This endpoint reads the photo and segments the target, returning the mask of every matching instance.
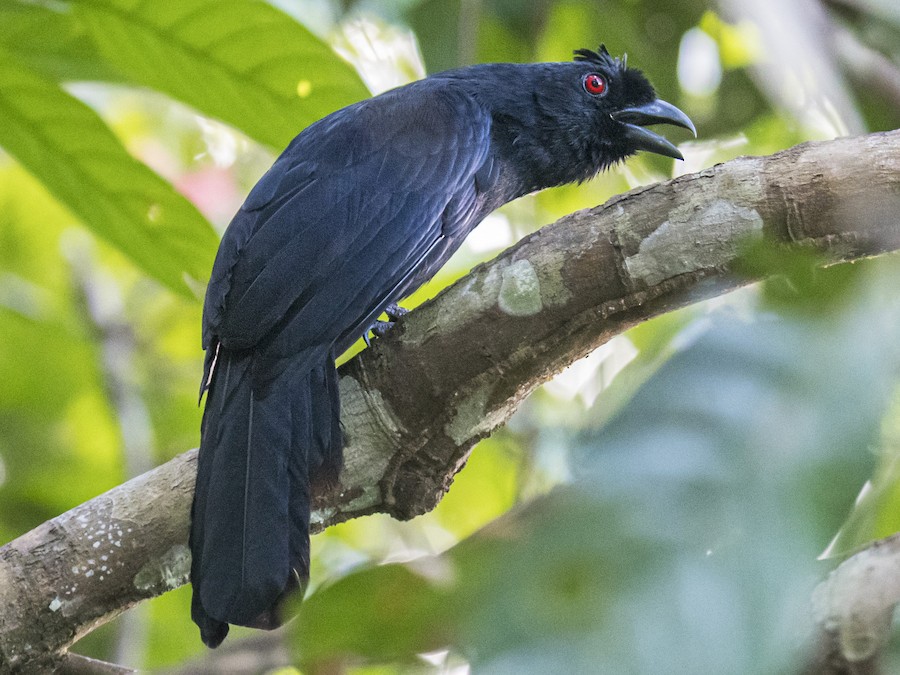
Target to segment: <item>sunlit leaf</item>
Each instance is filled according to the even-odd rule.
[[[499,432],[479,443],[468,460],[465,469],[454,478],[453,488],[440,503],[431,516],[444,527],[458,536],[467,535],[508,510],[516,501],[521,459],[514,443],[506,433]]]
[[[208,277],[218,239],[210,225],[190,203],[145,166],[130,156],[110,130],[91,109],[61,89],[54,83],[24,66],[6,52],[0,51],[0,145],[10,153],[91,229],[123,251],[149,274],[178,292],[187,295],[191,293],[190,280],[197,282]]]
[[[900,530],[900,464],[896,458],[878,473],[874,481],[865,485],[847,520],[832,541],[821,554],[824,559],[842,558],[856,553],[874,541],[892,535]]]
[[[76,16],[84,22],[101,53],[131,82],[154,88],[186,103],[205,114],[226,121],[257,140],[280,150],[305,126],[335,110],[369,95],[356,71],[309,31],[279,10],[259,0],[184,0],[180,2],[152,2],[145,0],[73,0]]]
[[[59,326],[31,319],[15,312],[0,308],[0,381],[4,382],[0,390],[0,409],[10,408],[28,412],[46,420],[65,406],[84,387],[96,386],[98,382],[94,351],[90,343],[73,335]]]
[[[452,625],[433,620],[451,611],[452,599],[430,580],[405,566],[387,565],[368,570],[364,575],[351,575],[339,581],[325,593],[315,595],[304,603],[301,618],[294,624],[297,634],[302,636],[301,650],[303,660],[312,663],[335,656],[365,655],[381,660],[412,660],[418,652],[441,648],[447,644]],[[377,630],[372,630],[371,620],[377,616],[391,616],[393,620],[385,623]],[[366,617],[361,621],[353,620],[354,616]]]
[[[70,7],[62,2],[41,4],[25,0],[6,0],[0,3],[0,46],[31,67],[61,81],[92,80],[115,82],[122,79],[115,67],[101,57],[83,26],[76,20]]]
[[[900,388],[898,388],[882,435],[879,456],[879,465],[871,480],[862,489],[847,520],[824,552],[822,557],[833,558],[843,557],[858,551],[876,540],[890,536],[900,530]]]
[[[0,513],[20,532],[111,487],[121,480],[117,433],[102,387],[95,348],[89,339],[51,321],[36,320],[5,309],[0,309],[0,410],[0,456],[5,482],[0,481]]]

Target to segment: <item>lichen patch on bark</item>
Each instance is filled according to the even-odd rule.
[[[484,420],[484,415],[491,388],[488,384],[483,384],[457,403],[455,413],[450,421],[445,427],[445,433],[459,446],[472,436],[472,430]]]
[[[495,383],[490,381],[483,381],[474,390],[456,403],[454,413],[450,422],[445,425],[444,432],[458,447],[468,443],[473,439],[487,434],[508,418],[515,403],[510,401],[491,407],[491,397],[495,389]]]
[[[563,278],[563,271],[568,260],[567,256],[560,251],[550,249],[542,253],[540,263],[535,265],[535,269],[540,286],[540,297],[544,307],[562,307],[573,298],[573,294],[567,286]]]
[[[528,260],[522,259],[514,262],[502,270],[502,280],[498,295],[498,306],[505,313],[514,316],[531,316],[540,312],[543,306],[541,295],[541,286],[535,269]]]
[[[673,209],[669,217],[640,243],[637,254],[625,257],[625,266],[633,280],[650,287],[675,276],[727,264],[734,259],[738,247],[748,240],[762,237],[764,220],[756,208],[744,207],[725,199],[717,199],[702,208],[686,210]]]
[[[185,584],[189,578],[191,555],[189,550],[184,544],[177,544],[165,552],[160,558],[155,558],[147,561],[134,577],[134,587],[143,592],[158,590],[162,588],[173,589]]]

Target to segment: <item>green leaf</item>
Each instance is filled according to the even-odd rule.
[[[301,606],[301,618],[295,623],[303,660],[310,664],[338,655],[364,655],[381,660],[409,661],[419,652],[439,649],[447,644],[452,624],[443,624],[433,618],[447,613],[454,604],[452,596],[447,595],[431,580],[409,567],[398,565],[387,565],[370,569],[364,575],[354,574],[340,580],[324,594],[315,594]],[[384,630],[374,630],[367,621],[347,621],[358,613],[369,618],[383,615],[392,616],[393,620],[383,625]]]
[[[900,531],[900,387],[895,391],[893,404],[886,418],[879,450],[879,467],[858,497],[847,520],[822,555],[826,558],[838,558],[853,554],[875,541],[889,536]]]
[[[0,4],[0,46],[30,67],[58,80],[65,81],[90,80],[112,82],[118,82],[123,79],[114,66],[103,59],[84,28],[74,17],[70,7],[62,2],[44,5],[24,0],[7,0]]]
[[[25,411],[46,423],[87,388],[99,386],[95,355],[91,344],[57,325],[29,318],[0,306],[0,379],[3,383],[0,393],[0,410],[15,409]]]
[[[174,191],[170,185],[130,155],[96,113],[46,78],[26,67],[9,54],[0,50],[0,144],[93,231],[116,246],[149,274],[179,293],[192,297],[192,288],[208,278],[218,238],[209,224],[191,203]]]
[[[129,81],[156,89],[182,101],[205,114],[223,120],[261,142],[278,149],[284,148],[301,129],[331,112],[369,95],[356,71],[309,31],[272,6],[257,0],[181,0],[177,2],[150,2],[146,0],[75,0],[76,15],[85,23],[100,51]]]
[[[900,530],[900,471],[900,462],[896,456],[892,456],[876,474],[874,478],[861,493],[845,523],[821,556],[827,559],[842,558],[858,552],[876,540],[892,535]]]

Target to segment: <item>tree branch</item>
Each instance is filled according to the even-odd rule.
[[[73,653],[68,653],[61,660],[56,668],[55,672],[59,675],[132,675],[138,671],[132,669],[101,661],[93,659]]]
[[[525,397],[544,381],[615,335],[658,314],[737,288],[747,282],[728,273],[743,241],[762,237],[816,247],[829,264],[900,249],[900,130],[856,138],[802,145],[766,158],[743,158],[614,198],[602,206],[571,214],[520,242],[404,318],[396,330],[341,368],[342,417],[347,433],[346,465],[339,490],[315,495],[313,530],[376,511],[407,519],[435,507],[476,442],[508,419]],[[185,583],[189,572],[188,521],[197,452],[190,451],[44,524],[0,548],[0,670],[53,665],[78,638],[140,601]]]
[[[851,674],[860,675],[880,672],[880,656],[890,637],[894,611],[900,600],[900,533],[871,544],[872,545],[844,561],[816,589],[813,596],[814,619],[819,633],[818,639],[819,647],[806,667],[805,673],[827,675]]]

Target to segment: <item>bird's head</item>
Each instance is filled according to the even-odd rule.
[[[616,161],[642,150],[682,160],[683,156],[675,145],[662,136],[645,127],[654,124],[669,124],[688,129],[696,136],[696,129],[686,114],[671,104],[657,98],[653,87],[641,71],[627,68],[626,58],[613,58],[602,44],[597,52],[584,49],[575,51],[575,61],[582,91],[576,93],[579,100],[572,102],[577,107],[586,109],[586,116],[593,119],[602,149]]]
[[[583,49],[576,51],[573,62],[516,65],[500,64],[481,82],[491,87],[482,89],[480,98],[488,103],[494,122],[493,129],[494,139],[501,156],[520,171],[524,192],[587,179],[601,170],[639,151],[647,151],[683,160],[677,147],[662,136],[645,127],[656,124],[672,124],[696,132],[691,120],[681,110],[657,97],[653,87],[641,71],[627,67],[626,59],[613,58],[602,44],[598,51]]]

